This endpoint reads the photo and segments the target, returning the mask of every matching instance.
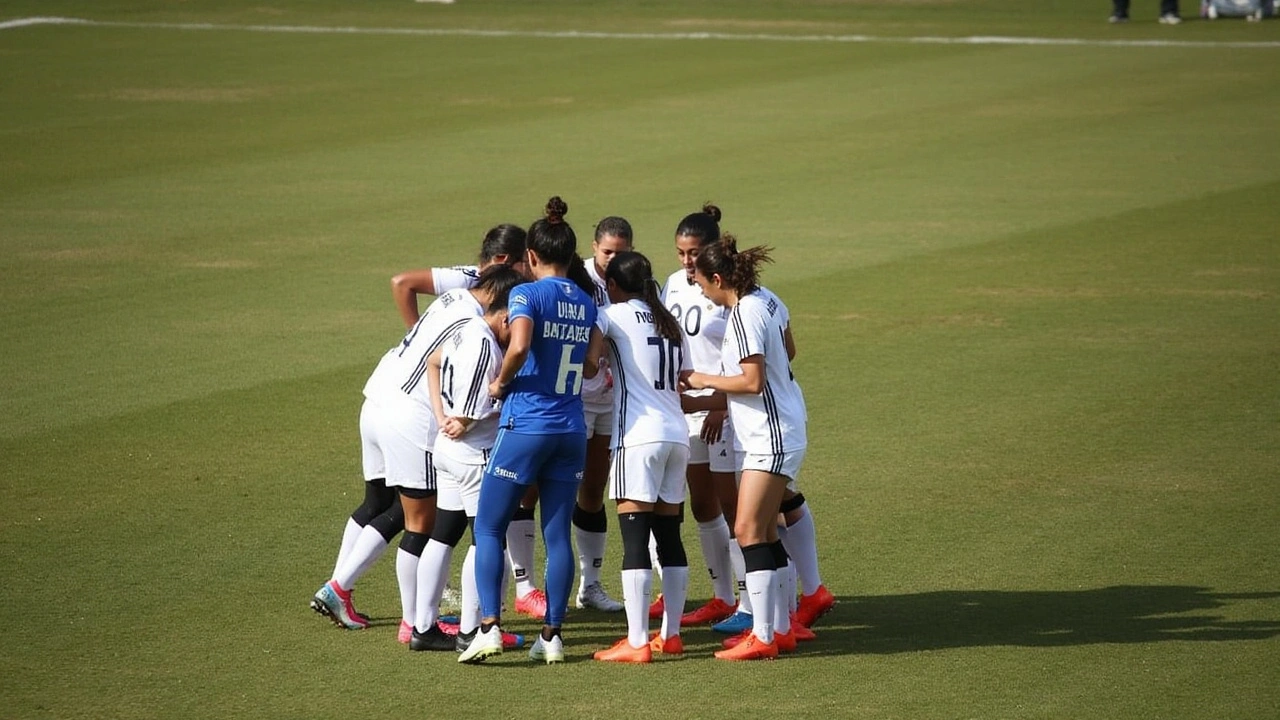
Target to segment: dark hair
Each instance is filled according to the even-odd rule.
[[[700,212],[691,213],[683,218],[678,225],[675,233],[676,237],[687,236],[697,238],[701,247],[716,242],[722,237],[719,224],[722,214],[719,208],[707,201]]]
[[[573,282],[588,295],[594,299],[596,295],[598,288],[588,271],[582,258],[575,253],[569,264],[566,275]]]
[[[654,319],[654,324],[659,335],[678,342],[683,336],[681,325],[661,301],[658,284],[653,276],[651,264],[645,256],[636,252],[624,251],[615,254],[606,269],[605,280],[611,280],[623,291],[640,297],[649,307]]]
[[[695,268],[707,279],[718,273],[726,283],[741,296],[754,291],[758,286],[759,266],[763,263],[772,261],[770,255],[772,248],[765,246],[756,246],[740,252],[736,249],[737,240],[733,235],[726,233],[715,243],[704,246],[695,261]]]
[[[509,258],[509,262],[517,262],[523,260],[526,247],[526,231],[517,225],[504,223],[494,227],[487,232],[482,242],[480,257],[480,264],[485,265],[499,255],[505,255]]]
[[[508,264],[490,265],[479,274],[476,285],[472,289],[490,294],[491,299],[485,313],[492,313],[507,307],[511,290],[518,285],[525,283],[528,280]]]
[[[610,216],[601,220],[596,226],[594,238],[597,242],[607,235],[613,235],[625,241],[629,247],[633,244],[633,230],[631,224],[624,218],[616,216]]]
[[[569,207],[558,195],[549,199],[545,207],[545,215],[530,226],[526,240],[528,249],[534,251],[542,262],[565,267],[571,265],[577,251],[576,236],[572,228],[564,219]]]

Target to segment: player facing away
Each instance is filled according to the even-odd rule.
[[[712,390],[686,391],[681,400],[685,407],[690,457],[686,473],[689,506],[697,527],[701,551],[711,580],[713,595],[708,602],[684,614],[681,619],[682,626],[720,623],[733,615],[737,606],[735,595],[735,567],[741,580],[741,557],[731,531],[737,501],[736,464],[732,430],[722,398],[711,399]],[[695,260],[703,247],[720,239],[721,210],[708,202],[700,211],[684,216],[675,230],[675,245],[681,268],[670,275],[663,288],[663,303],[680,323],[693,370],[706,373],[719,373],[721,345],[729,309],[716,305],[706,298],[693,278]],[[651,609],[651,617],[660,616],[665,604],[661,596]],[[745,619],[750,623],[749,599],[744,602]]]
[[[502,652],[501,628],[502,542],[508,523],[529,485],[538,486],[543,536],[547,554],[545,583],[547,610],[542,629],[529,651],[530,658],[548,663],[563,662],[564,650],[561,632],[573,583],[574,561],[570,527],[577,487],[581,481],[586,450],[586,433],[581,395],[582,381],[598,371],[586,355],[598,315],[592,297],[568,276],[581,262],[576,252],[576,236],[564,218],[568,206],[558,196],[549,199],[544,216],[529,229],[527,259],[535,281],[513,289],[509,303],[510,341],[498,376],[490,386],[490,394],[503,400],[498,436],[482,479],[474,530],[476,546],[476,578],[483,617],[475,636],[458,661],[475,664]]]
[[[805,402],[789,365],[795,347],[790,328],[788,310],[778,297],[758,284],[758,265],[769,260],[769,250],[761,246],[738,252],[735,237],[725,234],[718,243],[703,247],[695,262],[695,279],[708,299],[731,310],[722,346],[722,374],[691,372],[684,381],[691,389],[711,389],[725,394],[741,460],[735,533],[744,557],[746,586],[753,610],[753,627],[714,655],[721,660],[771,659],[781,652],[794,651],[796,639],[791,630],[790,603],[786,596],[785,569],[790,561],[779,535],[777,519],[786,493],[793,488],[807,446]]]
[[[437,518],[418,567],[417,605],[409,649],[452,651],[461,643],[468,642],[479,622],[479,605],[474,575],[474,545],[470,548],[463,566],[461,611],[457,637],[445,633],[437,623],[440,600],[450,568],[452,553],[475,515],[483,469],[497,435],[500,403],[489,395],[489,384],[496,378],[502,359],[502,348],[508,340],[507,311],[508,294],[494,297],[482,318],[470,318],[430,356],[428,373],[439,430],[433,449],[437,481]],[[524,640],[518,635],[503,640],[508,647],[518,647]]]
[[[408,330],[412,329],[419,320],[417,293],[441,294],[453,289],[470,289],[474,287],[481,271],[493,265],[513,265],[523,276],[524,269],[525,230],[515,225],[503,224],[491,228],[483,237],[478,266],[416,270],[396,275],[391,281],[393,297]],[[363,501],[349,516],[344,529],[333,574],[335,579],[349,559],[353,559],[354,576],[347,577],[345,587],[349,588],[385,551],[404,527],[403,513],[396,490],[387,486],[383,477],[365,480]],[[409,643],[411,629],[408,623],[402,623],[399,635],[400,642]],[[352,608],[351,613],[358,621],[355,626],[364,627],[368,620]],[[312,607],[317,609],[318,600],[313,598]]]
[[[680,615],[687,589],[688,563],[680,535],[680,511],[684,496],[684,475],[688,460],[688,442],[680,401],[679,380],[681,372],[690,368],[681,326],[661,302],[649,260],[637,252],[620,252],[614,257],[606,271],[607,288],[612,304],[600,310],[599,321],[614,377],[613,450],[609,478],[609,495],[616,503],[623,546],[622,577],[628,634],[610,648],[594,653],[595,660],[635,663],[650,663],[653,652],[681,655]],[[648,547],[651,534],[656,540],[663,595],[669,600],[660,631],[650,638],[648,608],[654,575]]]
[[[584,382],[582,393],[588,442],[583,481],[579,487],[573,516],[574,538],[578,556],[580,582],[576,597],[576,606],[611,612],[621,611],[624,606],[607,594],[600,580],[606,548],[607,515],[604,504],[605,490],[609,477],[610,465],[614,386],[611,372],[606,364],[596,377]],[[592,245],[592,258],[585,265],[594,287],[593,296],[598,309],[610,305],[604,275],[616,253],[633,250],[633,231],[629,222],[622,217],[608,216],[597,224]]]
[[[522,281],[520,274],[510,267],[499,265],[486,270],[472,290],[453,290],[437,298],[398,345],[385,352],[364,388],[365,401],[361,413],[362,456],[366,480],[384,477],[387,486],[397,488],[406,526],[397,555],[397,575],[402,605],[402,624],[411,624],[416,610],[417,563],[431,530],[435,512],[435,475],[430,452],[437,430],[426,374],[428,358],[443,341],[469,318],[482,316],[484,307]],[[341,626],[354,629],[367,626],[367,621],[355,612],[349,596],[354,582],[381,553],[368,544],[358,543],[333,576],[314,596],[311,607]]]
[[[392,278],[392,292],[397,307],[407,327],[412,327],[419,315],[418,306],[419,294],[438,295],[453,289],[465,289],[473,287],[480,271],[493,264],[508,264],[527,277],[528,270],[525,261],[526,229],[513,224],[500,224],[490,229],[483,238],[477,264],[429,268],[405,271]],[[508,529],[507,554],[515,584],[516,611],[541,619],[545,613],[545,594],[532,581],[534,552],[536,492],[535,487],[522,501]],[[408,626],[402,628],[400,640],[406,643],[411,639]]]

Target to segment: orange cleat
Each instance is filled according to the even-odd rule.
[[[649,644],[652,653],[677,656],[683,655],[684,651],[681,635],[677,634],[663,640],[660,632],[655,632]]]
[[[713,653],[717,659],[734,661],[761,660],[775,659],[778,655],[778,647],[776,643],[764,643],[753,634],[750,634],[730,648]]]
[[[731,605],[718,598],[712,598],[709,602],[698,608],[682,615],[681,620],[681,626],[687,626],[717,623],[731,616],[736,611],[736,605]]]
[[[648,612],[649,619],[662,619],[665,609],[665,603],[662,594],[659,594],[651,604],[649,607]]]
[[[818,639],[816,633],[799,622],[793,614],[791,625],[791,633],[797,642],[806,642]]]
[[[784,633],[774,632],[774,643],[777,647],[779,653],[794,653],[797,648],[797,640],[792,632]]]
[[[624,637],[618,641],[610,648],[595,652],[593,656],[595,660],[611,662],[630,663],[650,663],[652,659],[652,652],[649,642],[639,648],[630,647],[628,639]]]
[[[824,585],[820,585],[812,594],[801,596],[795,616],[800,623],[806,627],[811,627],[819,618],[830,610],[835,603],[835,598]]]

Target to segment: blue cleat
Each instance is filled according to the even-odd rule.
[[[751,630],[753,626],[753,618],[751,614],[740,611],[736,611],[726,619],[711,626],[712,630],[717,632],[734,635]]]

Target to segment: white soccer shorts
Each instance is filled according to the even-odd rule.
[[[689,450],[684,444],[672,442],[655,442],[614,449],[609,474],[611,499],[650,503],[663,502],[677,505],[685,500],[685,472],[688,464]]]

